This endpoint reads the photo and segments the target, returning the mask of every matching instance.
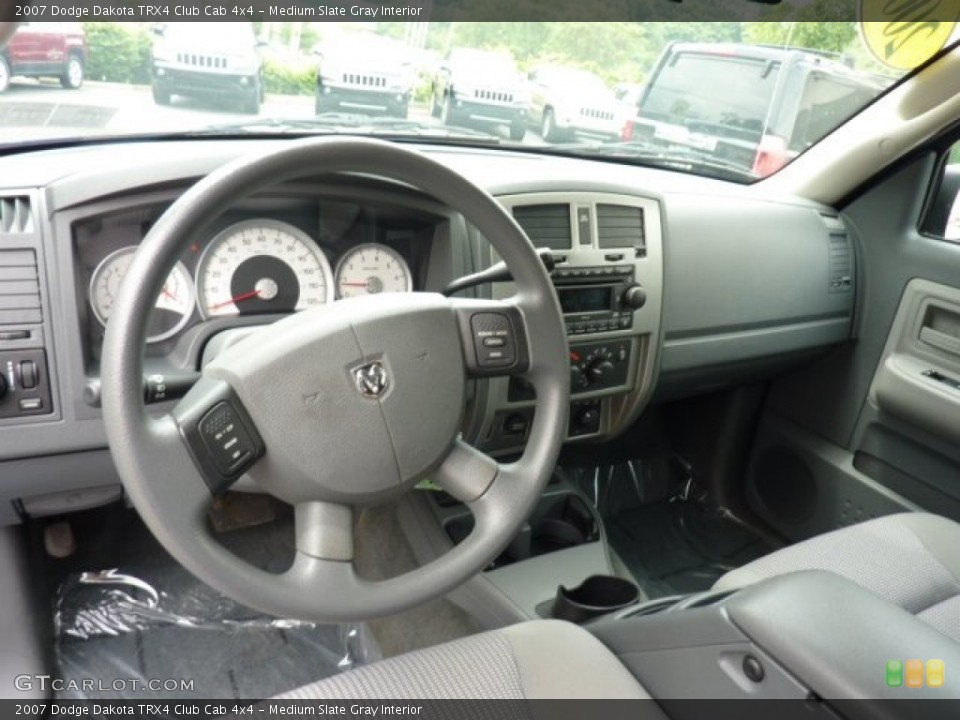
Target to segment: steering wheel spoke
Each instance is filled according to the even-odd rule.
[[[475,378],[516,375],[523,375],[530,367],[528,334],[525,319],[519,305],[509,301],[454,298],[450,301],[457,316],[464,357],[464,362],[468,375]]]
[[[343,504],[317,501],[299,503],[295,508],[295,526],[296,548],[298,553],[315,559],[348,562],[353,560],[353,511],[351,507]]]
[[[172,411],[172,415],[179,429],[180,435],[210,492],[216,494],[226,490],[265,453],[264,444],[252,420],[233,390],[227,382],[202,377]]]
[[[458,439],[444,460],[430,477],[447,492],[461,502],[468,504],[483,496],[495,481],[500,470],[499,464],[491,457]]]

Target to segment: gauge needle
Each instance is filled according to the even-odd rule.
[[[162,294],[168,298],[176,302],[178,299],[174,293],[170,292],[165,286],[162,291]]]
[[[340,285],[350,287],[365,287],[370,283],[366,282],[341,282]]]
[[[218,303],[209,307],[211,311],[228,305],[237,303],[244,300],[259,296],[260,294],[260,290],[255,290],[241,294],[226,301]]]

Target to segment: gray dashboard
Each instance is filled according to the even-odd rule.
[[[571,336],[571,349],[597,340],[625,343],[632,349],[622,383],[583,393],[579,402],[597,402],[604,422],[578,440],[606,440],[622,432],[655,397],[693,394],[749,376],[772,372],[815,351],[849,339],[856,298],[856,263],[846,225],[831,209],[796,198],[766,198],[758,189],[676,173],[602,162],[489,149],[427,147],[423,150],[482,186],[510,207],[549,200],[569,205],[574,224],[577,210],[588,206],[595,223],[600,205],[642,208],[646,226],[645,247],[611,255],[596,238],[571,245],[567,267],[602,267],[613,255],[647,291],[647,304],[636,310],[629,330],[602,329],[587,338]],[[19,517],[93,505],[116,492],[117,477],[109,456],[99,410],[84,393],[96,375],[96,325],[91,325],[85,285],[94,266],[112,247],[136,243],[142,235],[97,239],[91,228],[124,214],[141,219],[144,226],[189,183],[243,153],[267,149],[280,140],[197,140],[93,145],[7,156],[0,161],[0,363],[5,371],[29,353],[43,352],[48,396],[39,411],[0,414],[0,524],[16,522]],[[272,190],[270,195],[237,202],[236,217],[284,217],[318,237],[312,225],[326,203],[353,203],[359,208],[387,208],[393,218],[417,218],[420,231],[404,241],[417,290],[437,291],[449,281],[492,262],[488,246],[457,213],[410,188],[367,177],[318,177]],[[465,419],[465,436],[489,450],[508,452],[523,444],[489,438],[491,420],[515,407],[534,411],[535,400],[508,401],[505,388],[480,382],[475,389],[471,415]],[[181,337],[147,354],[163,368],[196,365],[201,341],[220,326],[196,321]],[[95,238],[80,248],[78,238]]]

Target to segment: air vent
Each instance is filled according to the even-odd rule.
[[[0,234],[20,234],[33,232],[33,222],[29,198],[25,196],[0,198]]]
[[[572,237],[570,215],[570,206],[566,204],[553,204],[549,205],[540,205],[518,206],[513,209],[514,217],[536,247],[547,247],[553,249],[570,249],[572,245]]]
[[[602,204],[598,204],[597,209],[598,235],[600,247],[604,249],[613,248],[634,248],[638,257],[644,256],[646,252],[643,209],[637,207]]]
[[[845,226],[841,218],[831,215],[821,215],[829,233],[828,245],[829,257],[829,285],[828,289],[830,293],[851,292],[853,285],[853,259],[849,240]]]
[[[0,325],[38,323],[42,321],[42,314],[36,256],[34,250],[25,249],[21,250],[0,250]]]

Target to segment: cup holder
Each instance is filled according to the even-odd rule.
[[[588,578],[577,587],[569,589],[561,585],[558,589],[550,613],[552,617],[576,623],[582,623],[600,616],[626,608],[637,602],[639,598],[639,590],[635,584],[623,578],[606,575],[595,575]]]

